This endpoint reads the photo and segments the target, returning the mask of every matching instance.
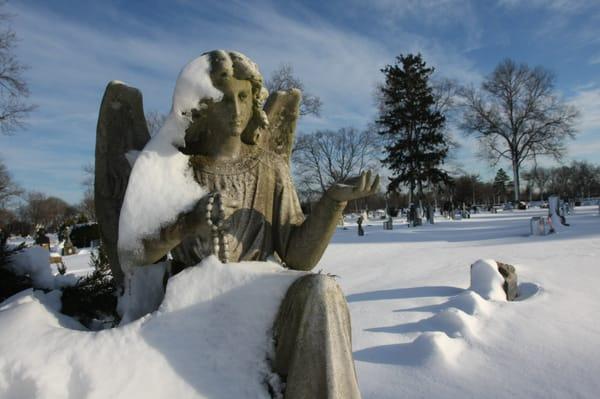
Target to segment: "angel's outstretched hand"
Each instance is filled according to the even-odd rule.
[[[362,173],[359,177],[352,179],[344,184],[338,183],[334,184],[327,190],[326,195],[332,199],[339,202],[343,202],[366,197],[375,193],[379,186],[379,176],[372,177],[371,171],[367,171]]]

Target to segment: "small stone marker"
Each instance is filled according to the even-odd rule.
[[[514,301],[518,296],[518,288],[517,275],[514,266],[500,262],[496,261],[500,274],[504,277],[504,281],[503,288],[506,294],[508,301]]]

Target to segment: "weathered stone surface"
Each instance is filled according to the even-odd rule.
[[[516,270],[512,265],[496,261],[498,266],[498,270],[503,277],[505,281],[503,285],[503,288],[506,294],[508,301],[514,301],[518,296],[518,284]]]
[[[360,399],[352,355],[350,316],[343,293],[333,278],[323,274],[310,274],[296,280],[289,288],[279,310],[274,327],[275,349],[274,369],[286,382],[285,399],[326,398]]]
[[[94,189],[96,214],[100,229],[101,238],[109,260],[112,274],[118,284],[123,282],[123,273],[121,269],[117,250],[119,218],[122,204],[131,170],[131,166],[126,157],[127,152],[141,150],[150,139],[143,109],[141,92],[120,82],[112,81],[107,86],[101,105],[97,127],[95,157],[95,185]]]

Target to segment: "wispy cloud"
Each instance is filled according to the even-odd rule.
[[[564,13],[576,13],[598,4],[595,0],[530,0],[526,1],[518,0],[498,0],[498,5],[510,8],[543,8]]]
[[[569,99],[569,103],[575,107],[580,111],[581,115],[578,125],[578,128],[583,132],[587,132],[587,134],[594,134],[598,136],[597,139],[600,139],[600,87],[596,87],[582,90],[574,96]]]
[[[9,11],[16,14],[13,25],[20,39],[18,57],[31,67],[27,75],[32,91],[32,99],[40,108],[30,118],[28,131],[0,141],[0,150],[18,180],[28,188],[47,183],[49,178],[42,179],[39,171],[54,170],[61,180],[55,186],[65,190],[65,199],[76,202],[80,197],[81,165],[92,162],[98,109],[106,83],[113,79],[123,80],[143,91],[146,110],[168,111],[176,76],[184,64],[204,51],[221,48],[241,51],[257,62],[266,78],[283,62],[291,64],[308,91],[321,97],[324,105],[322,118],[306,118],[300,121],[299,129],[305,131],[346,126],[361,128],[374,118],[373,90],[377,82],[383,79],[380,69],[401,53],[421,52],[428,64],[436,67],[438,76],[477,84],[490,67],[487,58],[483,63],[472,56],[473,49],[486,46],[485,22],[478,11],[479,3],[473,0],[345,1],[283,5],[273,1],[196,2],[182,0],[165,4],[158,1],[149,1],[143,11],[120,2],[92,2],[84,7],[63,7],[61,12],[52,2],[28,0],[8,3]],[[507,9],[522,7],[512,0],[504,0],[497,4]],[[558,12],[565,2],[555,0],[550,7]],[[541,1],[534,0],[535,7],[542,7]]]

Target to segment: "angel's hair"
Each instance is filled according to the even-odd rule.
[[[240,80],[246,80],[251,82],[253,103],[253,115],[241,136],[242,141],[247,144],[253,145],[257,143],[259,136],[260,129],[268,127],[268,119],[266,114],[263,110],[263,106],[268,94],[263,84],[263,78],[256,64],[243,54],[231,51],[216,50],[207,53],[210,59],[211,69],[211,79],[215,82],[226,77],[233,77]]]

